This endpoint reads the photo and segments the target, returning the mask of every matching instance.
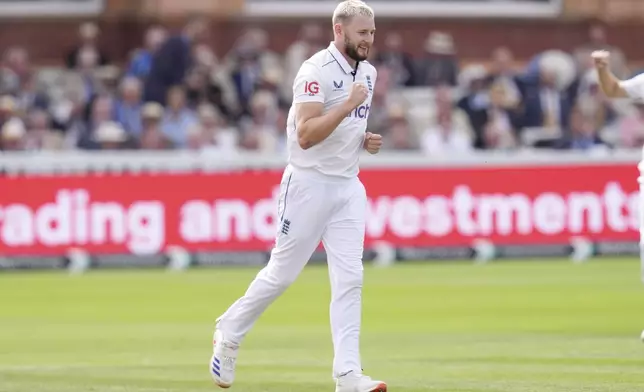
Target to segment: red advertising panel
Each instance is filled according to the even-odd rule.
[[[0,178],[0,255],[63,255],[69,248],[80,247],[97,254],[120,253],[148,254],[163,252],[168,246],[179,245],[189,250],[216,251],[253,251],[270,249],[274,232],[278,190],[281,174],[278,170],[221,174],[133,174],[42,177]],[[634,165],[617,164],[613,165],[581,166],[569,165],[517,168],[363,169],[361,176],[369,196],[369,211],[367,223],[367,247],[375,241],[386,241],[395,246],[469,246],[474,239],[485,238],[499,244],[551,244],[568,243],[571,237],[582,235],[596,241],[638,241],[638,200],[637,169]]]

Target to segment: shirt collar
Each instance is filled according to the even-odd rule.
[[[331,42],[328,48],[327,48],[331,55],[338,63],[345,73],[349,74],[350,73],[354,71],[354,70],[343,55],[342,55],[333,42]]]

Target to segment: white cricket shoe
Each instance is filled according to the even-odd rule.
[[[210,374],[217,385],[222,388],[229,388],[232,384],[234,380],[235,368],[235,364],[237,357],[239,345],[225,339],[224,335],[220,330],[216,330],[213,339],[213,354],[211,358],[210,369]]]
[[[336,388],[336,392],[386,392],[387,390],[386,382],[374,380],[367,376],[350,373],[337,379]]]

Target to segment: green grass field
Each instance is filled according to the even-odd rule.
[[[638,337],[644,326],[644,286],[641,282],[638,259],[593,261],[579,266],[565,260],[541,262],[507,262],[477,266],[467,263],[407,264],[385,269],[366,268],[362,348],[365,373],[387,381],[392,392],[440,391],[445,392],[503,391],[512,392],[634,392],[644,390],[644,345]],[[213,320],[245,290],[257,269],[207,269],[174,274],[163,271],[96,271],[83,276],[69,276],[62,273],[12,273],[0,275],[0,392],[128,392],[161,391],[192,392],[217,390],[208,373]],[[328,320],[329,291],[325,266],[307,268],[297,283],[269,309],[247,338],[240,352],[236,382],[231,391],[244,392],[333,391],[330,366],[332,358]]]

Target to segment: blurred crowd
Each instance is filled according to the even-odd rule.
[[[128,149],[185,149],[232,154],[245,149],[277,154],[284,154],[286,119],[292,96],[292,83],[300,65],[307,58],[330,43],[330,29],[306,24],[285,54],[269,50],[267,32],[252,27],[242,34],[227,55],[218,58],[209,39],[209,22],[198,18],[190,20],[180,32],[170,32],[163,26],[150,26],[140,45],[123,64],[111,60],[101,48],[99,27],[92,23],[80,24],[77,45],[60,56],[60,69],[42,69],[31,63],[28,51],[17,46],[5,49],[0,67],[0,145],[3,150]],[[431,156],[465,153],[475,149],[500,150],[533,148],[602,151],[612,148],[639,148],[644,142],[644,104],[606,99],[600,91],[589,55],[595,49],[609,49],[612,54],[611,68],[622,79],[635,75],[620,49],[611,46],[602,26],[591,26],[586,44],[569,53],[554,49],[536,55],[526,64],[517,64],[510,50],[500,45],[484,62],[463,64],[458,55],[458,44],[447,32],[429,31],[425,44],[416,54],[402,51],[402,37],[394,32],[377,37],[370,60],[379,70],[369,121],[369,130],[384,136],[386,150],[416,150]]]

